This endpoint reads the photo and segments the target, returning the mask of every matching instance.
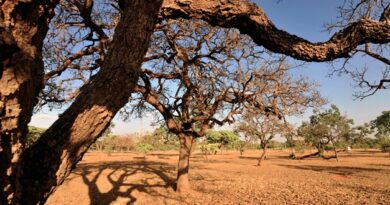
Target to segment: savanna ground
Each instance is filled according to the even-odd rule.
[[[206,160],[202,154],[196,152],[192,155],[191,162],[190,177],[193,191],[183,195],[176,194],[173,188],[178,157],[176,151],[150,153],[145,160],[142,154],[132,153],[115,153],[108,156],[103,153],[88,153],[69,177],[48,200],[47,204],[51,205],[118,204],[239,204],[390,204],[390,155],[374,150],[353,150],[351,154],[343,153],[338,164],[335,159],[327,160],[315,158],[297,161],[286,159],[290,152],[288,149],[280,151],[270,151],[267,160],[263,162],[261,167],[256,166],[259,151],[246,151],[242,157],[238,152],[231,152],[210,156]]]

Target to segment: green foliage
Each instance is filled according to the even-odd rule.
[[[179,146],[179,141],[177,136],[169,131],[165,126],[162,126],[158,128],[151,134],[150,134],[143,136],[139,139],[139,143],[145,143],[149,144],[153,146],[154,150],[159,150],[163,151],[168,150],[177,150]]]
[[[267,147],[270,149],[278,149],[280,150],[285,148],[286,147],[286,143],[273,140],[270,140]]]
[[[381,150],[381,151],[385,152],[389,152],[390,155],[390,138],[386,137],[382,137],[377,140],[380,148]]]
[[[29,130],[27,137],[26,143],[26,147],[27,147],[31,146],[34,142],[38,140],[41,135],[47,130],[45,129],[32,126],[28,126],[28,130]]]
[[[136,151],[144,153],[145,157],[147,153],[153,150],[153,146],[151,144],[145,143],[139,143],[138,145],[137,143],[136,150]]]
[[[205,144],[201,145],[201,150],[203,154],[207,155],[212,154],[216,154],[219,150],[220,152],[219,146],[221,146],[217,143],[211,143],[209,144]]]
[[[379,137],[389,137],[390,135],[390,110],[386,111],[383,111],[381,115],[376,118],[375,120],[371,121],[371,125],[372,127],[377,129],[377,133],[376,136]]]
[[[343,141],[348,141],[351,137],[351,126],[353,123],[353,121],[344,116],[342,116],[339,109],[335,105],[331,105],[331,108],[322,112],[315,110],[313,115],[310,118],[310,122],[303,122],[301,126],[298,129],[298,134],[304,138],[305,142],[317,148],[321,152],[325,149],[329,149],[326,145],[330,144],[333,146],[341,145]]]
[[[206,139],[208,144],[218,144],[220,149],[223,147],[225,147],[229,149],[233,149],[239,145],[240,140],[237,134],[231,131],[222,130],[222,131],[211,130],[206,133]]]
[[[371,148],[379,148],[380,146],[379,141],[378,139],[370,138],[364,138],[362,139],[357,139],[353,141],[352,146],[355,148],[362,148],[366,149]]]
[[[390,154],[390,141],[386,142],[381,144],[381,150],[384,152],[389,152]]]
[[[111,128],[114,126],[110,126],[98,140],[91,146],[91,150],[99,151],[103,151],[110,155],[113,152],[123,152],[130,151],[134,150],[139,151],[137,147],[145,145],[141,144],[148,144],[152,146],[154,150],[159,150],[163,151],[168,150],[176,150],[179,146],[179,142],[177,136],[171,133],[169,133],[167,129],[163,127],[157,128],[153,133],[149,134],[139,137],[133,135],[125,136],[115,136],[111,134]]]

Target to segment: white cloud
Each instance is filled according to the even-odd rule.
[[[29,124],[30,125],[42,128],[47,128],[51,126],[54,122],[54,121],[58,119],[58,117],[57,115],[41,114],[35,114],[37,115],[33,115],[31,120]]]

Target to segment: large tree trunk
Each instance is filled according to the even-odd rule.
[[[26,137],[28,131],[27,126],[30,121],[32,115],[33,109],[37,102],[37,97],[43,86],[43,75],[44,71],[42,57],[42,49],[43,41],[48,30],[48,25],[54,14],[54,8],[58,2],[55,0],[47,0],[19,1],[1,1],[0,4],[0,204],[9,204],[13,202],[14,198],[14,194],[17,186],[16,177],[18,170],[20,155],[24,148]]]
[[[180,145],[179,158],[178,168],[177,181],[176,191],[180,193],[184,193],[190,191],[189,174],[189,162],[193,140],[194,140],[192,136],[190,136],[183,134],[179,134]]]
[[[16,195],[19,204],[43,204],[56,187],[61,184],[82,157],[89,147],[109,125],[114,116],[128,101],[131,91],[138,79],[140,67],[147,50],[157,14],[161,5],[161,0],[134,0],[130,1],[122,1],[123,12],[119,23],[116,29],[107,59],[103,64],[100,71],[93,78],[89,84],[83,86],[79,95],[72,104],[42,136],[38,141],[24,152],[21,157],[21,173],[18,179],[23,186],[19,186]]]

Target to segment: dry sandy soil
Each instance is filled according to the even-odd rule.
[[[297,161],[287,159],[289,151],[271,151],[268,158],[261,167],[255,166],[259,151],[246,151],[242,157],[236,152],[231,152],[210,156],[206,159],[200,154],[195,153],[191,159],[190,177],[193,191],[184,195],[176,194],[173,189],[176,172],[176,165],[178,157],[176,152],[155,152],[148,155],[145,160],[141,154],[133,153],[116,153],[109,156],[103,153],[88,153],[69,177],[57,190],[48,201],[48,205],[131,204],[235,204],[390,204],[390,156],[374,150],[364,151],[353,150],[352,154],[341,154],[340,162],[315,158]]]

